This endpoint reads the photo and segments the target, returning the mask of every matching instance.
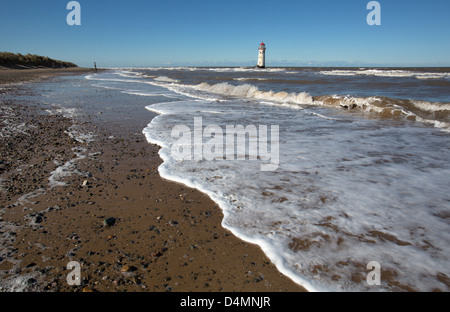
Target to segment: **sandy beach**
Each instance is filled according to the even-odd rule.
[[[56,75],[83,74],[92,69],[37,70],[14,70],[0,69],[0,95],[2,127],[0,177],[0,291],[99,292],[186,292],[195,291],[296,292],[305,290],[281,274],[257,246],[249,244],[235,237],[221,226],[222,213],[219,207],[205,195],[188,187],[164,180],[159,175],[158,170],[161,160],[158,155],[159,146],[148,144],[141,132],[150,119],[125,118],[119,122],[104,121],[100,115],[87,115],[75,120],[56,114],[47,114],[45,105],[33,99],[33,94],[28,94],[30,100],[26,103],[14,101],[14,94],[28,93],[27,84],[15,85],[10,83],[46,78],[53,79]],[[61,184],[50,184],[52,173],[63,164],[73,165],[79,173],[68,175]],[[81,264],[81,285],[69,285],[67,265],[71,260]],[[92,134],[92,139],[80,140],[70,135],[69,129],[75,125],[79,131]],[[142,107],[142,114],[151,114]]]
[[[15,69],[0,66],[0,84],[7,84],[23,82],[31,81],[45,78],[58,76],[72,74],[81,74],[90,72],[94,72],[94,69],[78,67],[58,69],[44,68]]]

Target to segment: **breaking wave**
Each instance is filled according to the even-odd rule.
[[[450,79],[450,74],[448,73],[417,72],[404,70],[393,70],[371,69],[360,69],[358,70],[331,70],[321,71],[320,73],[324,75],[345,76],[349,76],[364,75],[369,76],[392,77],[413,77],[419,79]]]
[[[410,99],[400,99],[383,96],[360,97],[348,95],[326,95],[314,96],[307,92],[264,91],[250,83],[245,83],[246,80],[250,81],[254,79],[265,79],[267,78],[239,77],[233,79],[244,83],[236,85],[226,82],[214,84],[204,82],[197,84],[185,84],[176,79],[160,75],[149,80],[145,79],[120,79],[114,78],[106,79],[97,77],[96,80],[104,80],[114,82],[128,82],[150,84],[163,87],[182,95],[209,101],[221,101],[231,97],[257,100],[263,104],[280,105],[292,108],[301,109],[308,105],[332,107],[344,109],[348,111],[372,113],[381,118],[404,118],[408,120],[426,123],[450,132],[450,103],[438,102]],[[335,70],[326,72],[340,73],[344,72],[349,73],[362,72],[399,74],[418,74],[414,72],[402,71],[370,70]],[[224,68],[223,70],[251,70],[246,68]],[[151,78],[147,75],[135,75],[140,78]],[[94,76],[87,76],[86,79],[94,79]],[[222,70],[216,68],[212,70]],[[449,75],[443,73],[436,74]]]
[[[431,102],[414,100],[393,99],[386,97],[359,97],[336,95],[313,96],[306,92],[295,93],[268,91],[264,91],[255,86],[250,84],[234,85],[227,83],[212,84],[202,83],[194,86],[191,86],[194,90],[234,97],[249,98],[263,101],[267,101],[271,103],[285,105],[296,108],[301,108],[305,105],[316,105],[332,107],[337,107],[349,110],[362,111],[371,113],[375,113],[384,118],[393,117],[404,117],[410,120],[430,123],[439,128],[450,130],[450,104],[446,103]]]
[[[174,79],[164,76],[160,76],[154,79],[155,81],[164,82],[170,82],[175,83],[173,82],[178,82],[178,80]]]

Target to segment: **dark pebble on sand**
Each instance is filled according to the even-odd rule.
[[[173,220],[169,221],[169,223],[171,226],[175,226],[179,224],[177,221]]]
[[[103,225],[106,226],[113,226],[116,222],[116,218],[112,217],[110,217],[103,220]]]
[[[27,281],[27,283],[28,285],[32,285],[37,283],[37,280],[33,278],[29,278]]]

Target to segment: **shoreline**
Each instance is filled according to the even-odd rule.
[[[24,83],[46,78],[51,77],[66,75],[83,74],[96,71],[92,68],[83,68],[79,67],[71,68],[66,68],[62,69],[58,68],[53,69],[51,68],[32,68],[16,69],[5,67],[0,67],[0,86],[3,84],[7,84]],[[104,71],[104,69],[98,69],[98,71]]]
[[[243,242],[221,226],[223,215],[221,209],[204,193],[159,177],[158,168],[162,161],[158,155],[159,147],[148,143],[141,132],[150,119],[144,124],[127,119],[120,123],[104,122],[92,113],[75,120],[56,114],[46,114],[44,104],[31,101],[27,104],[7,101],[9,118],[18,126],[24,124],[28,126],[12,137],[4,145],[7,166],[2,163],[1,179],[3,196],[0,217],[2,245],[0,256],[1,291],[104,291],[185,292],[205,291],[274,292],[281,291],[296,292],[305,290],[278,271],[258,246]],[[66,277],[70,272],[66,266],[71,260],[81,263],[81,286],[67,285]],[[54,187],[48,185],[49,176],[66,165],[75,171],[66,177],[62,175]],[[58,75],[73,74],[69,69],[62,71],[50,69],[28,77],[35,79],[54,71]],[[92,134],[92,140],[78,138],[69,130],[74,124],[79,132]],[[9,86],[2,93],[22,92],[27,86]],[[80,74],[94,70],[84,69],[76,72]],[[32,139],[34,134],[39,136],[39,140]],[[114,221],[108,226],[107,218]],[[45,151],[41,157],[38,151]]]

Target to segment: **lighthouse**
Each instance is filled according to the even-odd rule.
[[[258,57],[257,68],[265,68],[265,53],[266,47],[264,43],[265,42],[262,42],[259,47],[258,50],[259,50]]]

